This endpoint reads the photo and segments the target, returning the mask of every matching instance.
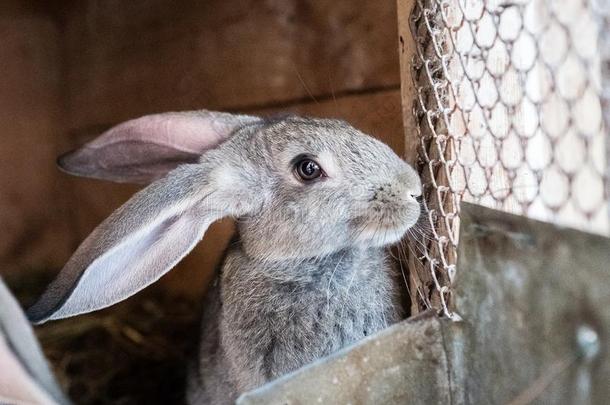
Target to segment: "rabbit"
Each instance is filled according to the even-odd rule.
[[[0,404],[10,404],[68,405],[69,401],[60,389],[44,357],[31,327],[18,303],[0,278]]]
[[[202,110],[149,115],[116,126],[83,147],[59,159],[62,169],[72,174],[120,182],[150,183],[113,213],[86,238],[36,304],[28,311],[31,321],[39,323],[92,311],[120,302],[158,279],[180,261],[199,241],[210,224],[224,216],[237,219],[237,232],[206,295],[199,352],[190,368],[186,394],[190,403],[233,403],[239,395],[372,334],[401,319],[397,285],[384,248],[400,240],[419,218],[421,183],[415,170],[399,158],[389,147],[340,120],[290,116],[266,118]]]

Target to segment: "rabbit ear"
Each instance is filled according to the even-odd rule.
[[[155,281],[177,264],[199,241],[210,224],[221,217],[246,213],[247,205],[237,190],[238,176],[231,177],[233,182],[215,180],[213,176],[230,177],[222,166],[207,173],[205,163],[194,165],[182,165],[165,177],[153,183],[135,195],[94,230],[79,247],[36,304],[29,309],[28,315],[33,322],[41,323],[51,319],[63,318],[104,308],[127,298]],[[222,183],[222,190],[213,189],[217,183]],[[234,200],[240,203],[237,208],[232,208]]]
[[[200,111],[176,112],[149,115],[120,124],[110,129],[92,141],[79,148],[60,157],[57,162],[61,169],[71,174],[118,182],[137,183],[148,183],[163,176],[180,164],[197,162],[202,153],[217,146],[229,137],[239,127],[258,121],[258,117],[201,110]]]
[[[70,403],[61,391],[52,375],[31,327],[19,305],[0,278],[0,403],[35,404],[65,404]]]

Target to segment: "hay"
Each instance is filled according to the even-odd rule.
[[[194,354],[199,333],[198,323],[199,305],[183,297],[171,296],[158,287],[153,287],[118,305],[106,310],[65,320],[52,322],[35,328],[37,335],[61,385],[73,401],[85,404],[184,404],[185,373],[189,358]],[[10,280],[9,284],[22,303],[30,303],[49,281],[45,276],[28,277],[28,280]]]

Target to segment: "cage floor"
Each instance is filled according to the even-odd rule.
[[[51,322],[35,328],[37,335],[61,386],[75,403],[90,404],[183,404],[186,369],[189,359],[193,355],[199,333],[198,322],[199,304],[186,298],[168,294],[161,289],[153,287],[124,302],[106,310],[65,320]],[[28,277],[27,280],[7,280],[10,287],[22,303],[28,306],[49,281],[46,277]]]

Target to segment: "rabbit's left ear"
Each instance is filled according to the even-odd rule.
[[[0,278],[0,404],[68,404],[69,402],[59,388],[51,372],[33,332],[21,308]]]
[[[243,215],[255,209],[249,188],[242,185],[242,177],[238,174],[239,168],[232,167],[222,154],[226,150],[218,150],[204,162],[181,165],[163,178],[153,183],[136,194],[95,229],[79,247],[36,304],[27,311],[31,321],[39,323],[52,319],[63,318],[104,308],[125,299],[154,282],[171,269],[197,244],[210,224],[221,217]]]
[[[195,163],[204,152],[217,146],[224,141],[237,129],[245,125],[260,121],[258,117],[203,110],[196,111],[172,112],[149,115],[128,121],[113,127],[85,145],[61,156],[58,160],[59,167],[64,171],[74,175],[126,183],[139,183],[146,184],[162,177],[180,164]]]

